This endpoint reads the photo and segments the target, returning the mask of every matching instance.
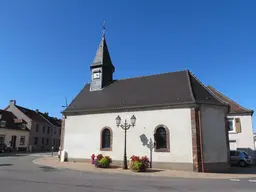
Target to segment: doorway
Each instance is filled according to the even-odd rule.
[[[15,135],[14,134],[11,138],[11,147],[12,149],[16,149],[16,142],[17,136]]]

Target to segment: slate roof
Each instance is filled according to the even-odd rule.
[[[230,107],[229,112],[230,113],[236,114],[240,113],[238,114],[245,113],[252,113],[253,115],[253,110],[249,109],[248,109],[240,105],[222,93],[211,86],[207,86],[207,87],[215,96],[219,98],[222,103],[229,104]]]
[[[61,125],[61,120],[57,118],[49,116],[43,113],[39,112],[37,112],[33,110],[23,107],[16,105],[15,106],[26,115],[33,120],[34,120],[38,122],[45,122],[49,123],[49,122],[54,125],[60,127]]]
[[[28,131],[28,129],[25,125],[25,129],[21,128],[21,123],[15,123],[15,119],[17,119],[17,117],[11,112],[3,110],[0,110],[0,113],[1,117],[0,121],[2,120],[6,121],[6,123],[5,128],[9,129],[22,130]],[[23,120],[22,123],[25,124],[27,123]],[[0,128],[1,130],[1,126]]]
[[[219,101],[190,71],[186,70],[183,71],[166,73],[162,74],[133,78],[117,80],[113,82],[99,91],[90,91],[90,84],[86,84],[82,90],[67,108],[63,112],[63,114],[67,113],[71,114],[80,112],[87,113],[95,112],[104,110],[106,111],[110,111],[114,109],[131,109],[147,107],[154,107],[169,106],[206,103],[216,105],[227,105]]]
[[[16,107],[31,119],[39,122],[44,122],[46,121],[40,114],[33,110],[17,105],[15,105]]]
[[[40,114],[41,115],[46,119],[52,124],[56,126],[61,127],[61,120],[57,118],[53,117],[50,116],[44,113],[39,112]]]

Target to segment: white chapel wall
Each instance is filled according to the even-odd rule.
[[[143,146],[140,136],[144,134],[148,140],[150,139],[154,140],[153,133],[154,135],[154,130],[158,125],[163,124],[169,128],[170,136],[170,152],[153,152],[153,162],[168,162],[191,163],[193,162],[192,151],[191,122],[190,109],[168,109],[164,110],[142,111],[131,112],[113,113],[87,115],[67,116],[65,123],[64,150],[66,150],[69,158],[80,158],[89,159],[91,155],[100,153],[111,156],[112,160],[123,160],[124,146],[124,131],[116,126],[115,118],[120,115],[123,123],[126,118],[130,123],[130,117],[134,114],[137,119],[135,127],[131,127],[127,132],[127,156],[128,160],[133,155],[137,155],[142,156],[147,155],[149,158],[150,151],[147,146]],[[111,128],[113,132],[113,142],[112,151],[100,151],[100,135],[101,129],[106,126]]]

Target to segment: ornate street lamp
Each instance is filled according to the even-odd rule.
[[[131,127],[134,127],[136,122],[136,117],[134,115],[130,118],[131,124],[128,124],[126,118],[124,124],[121,124],[121,119],[119,115],[116,118],[116,124],[118,128],[120,126],[125,132],[124,147],[124,156],[123,165],[123,169],[127,169],[128,168],[127,163],[126,147],[126,134],[127,130]]]

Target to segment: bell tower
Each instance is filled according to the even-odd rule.
[[[93,62],[90,67],[91,71],[91,81],[90,90],[93,91],[98,91],[102,89],[106,86],[113,81],[113,74],[115,70],[115,68],[112,63],[108,49],[105,36],[106,30],[105,26],[105,22],[104,21],[103,27],[102,38],[95,57]]]

